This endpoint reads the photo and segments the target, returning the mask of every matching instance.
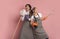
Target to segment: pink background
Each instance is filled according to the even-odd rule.
[[[49,36],[50,39],[60,39],[60,29],[59,31],[60,27],[60,16],[59,18],[60,14],[60,0],[0,0],[0,39],[11,39],[13,33],[16,27],[17,23],[19,19],[19,11],[23,8],[25,4],[29,3],[33,6],[36,6],[37,7],[39,12],[42,12],[43,16],[43,17],[51,13],[54,14],[50,16],[46,19],[48,20],[43,21],[43,26]],[[18,39],[19,37],[19,35],[20,25],[15,35],[14,39]]]

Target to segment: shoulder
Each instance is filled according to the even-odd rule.
[[[20,15],[23,15],[25,11],[25,9],[21,9],[23,10],[20,10]]]
[[[20,12],[25,12],[25,9],[21,9],[23,10],[20,10]]]
[[[40,15],[42,15],[42,13],[37,13]]]
[[[38,13],[39,16],[42,17],[42,13]]]

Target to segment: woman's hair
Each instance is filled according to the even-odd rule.
[[[25,7],[29,6],[29,7],[31,11],[31,7],[32,8],[30,4],[26,4]]]
[[[36,7],[34,7],[33,6],[32,11],[36,9]]]
[[[30,18],[32,16],[34,12],[32,11],[36,9],[36,7],[33,7],[31,11],[30,12]]]
[[[26,4],[25,7],[29,6],[30,10],[29,15],[30,18],[32,16],[33,12],[31,9],[32,7],[30,4]]]
[[[33,15],[33,11],[31,9],[30,11],[30,15],[29,13],[30,17]]]

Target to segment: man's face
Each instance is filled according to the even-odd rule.
[[[26,11],[29,11],[31,9],[29,8],[31,7],[27,6],[25,7]]]

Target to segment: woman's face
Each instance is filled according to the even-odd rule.
[[[36,8],[32,11],[35,13],[37,13],[37,9]]]
[[[26,11],[29,11],[30,9],[30,7],[28,5],[25,7]]]

